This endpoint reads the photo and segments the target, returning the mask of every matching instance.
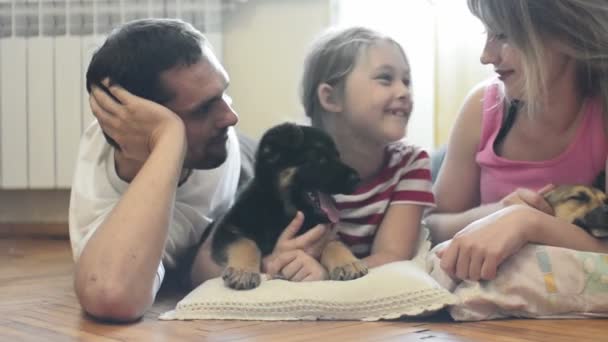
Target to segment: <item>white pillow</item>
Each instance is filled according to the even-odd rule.
[[[372,269],[368,275],[355,280],[343,281],[291,282],[277,279],[269,280],[264,279],[259,287],[253,290],[239,291],[227,288],[220,278],[211,279],[195,289],[177,304],[175,309],[159,316],[163,320],[221,319],[254,320],[358,320],[372,321],[382,319],[392,319],[404,316],[413,316],[433,312],[456,302],[455,297],[441,287],[428,274],[424,268],[424,259],[428,253],[427,235],[424,231],[415,260],[396,262]]]
[[[517,253],[506,260],[500,267],[496,278],[491,281],[469,281],[455,282],[440,268],[438,259],[434,252],[443,247],[437,246],[428,257],[432,268],[431,275],[444,287],[452,291],[459,299],[459,304],[450,308],[450,315],[457,321],[472,321],[513,317],[540,318],[567,318],[608,317],[608,255],[540,245],[528,244]]]
[[[370,321],[418,315],[438,310],[449,304],[455,304],[455,297],[442,288],[418,265],[411,261],[402,261],[389,264],[373,269],[364,277],[350,281],[292,282],[278,279],[264,280],[257,289],[242,291],[233,290],[226,287],[220,278],[211,279],[198,287],[177,304],[175,310],[165,313],[159,318],[164,320],[177,319],[183,320],[202,319],[275,320],[363,320]]]

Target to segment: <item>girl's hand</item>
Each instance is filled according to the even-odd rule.
[[[267,272],[272,278],[283,278],[292,281],[315,281],[328,279],[328,273],[324,266],[323,266],[313,257],[301,250],[291,250],[277,255],[269,262]]]
[[[134,95],[118,85],[109,85],[109,80],[107,79],[102,82],[112,96],[107,93],[97,86],[93,86],[89,100],[91,108],[101,127],[106,134],[116,141],[125,157],[143,162],[147,159],[149,155],[161,138],[167,134],[185,134],[185,128],[183,122],[174,112],[159,104]]]
[[[521,188],[516,190],[512,193],[508,195],[500,201],[503,207],[507,207],[513,205],[521,204],[522,205],[526,205],[544,212],[550,215],[554,214],[553,208],[547,203],[543,196],[545,194],[551,190],[556,187],[552,184],[548,184],[541,189],[537,192],[529,189]]]
[[[327,240],[332,236],[332,232],[324,225],[318,225],[300,236],[296,236],[304,221],[304,215],[298,211],[293,220],[284,230],[279,237],[272,253],[263,259],[263,271],[272,275],[280,273],[284,266],[293,261],[299,254],[294,252],[300,251],[314,259],[318,259]]]
[[[512,205],[486,217],[475,221],[454,236],[445,249],[436,253],[441,260],[441,268],[453,278],[475,280],[490,280],[496,277],[497,269],[504,260],[515,253],[528,242],[528,230],[531,226],[526,219],[530,214],[530,208],[522,205]]]
[[[297,250],[302,250],[308,254],[318,259],[326,242],[332,235],[332,233],[329,228],[325,225],[320,224],[312,228],[305,233],[299,236],[296,236],[304,221],[304,216],[299,210],[291,223],[284,229],[278,239],[272,254],[275,255],[288,251]]]

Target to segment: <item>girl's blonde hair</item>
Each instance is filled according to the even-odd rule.
[[[527,105],[537,109],[540,104],[533,101],[546,92],[547,77],[542,66],[545,59],[544,46],[550,40],[555,40],[561,52],[575,60],[578,86],[582,96],[599,96],[603,98],[604,111],[608,111],[608,3],[604,0],[467,0],[470,11],[482,21],[491,32],[505,34],[507,38],[522,54],[525,81],[523,89]]]
[[[391,38],[373,30],[363,27],[352,27],[343,29],[330,28],[324,32],[313,42],[305,59],[303,74],[300,86],[300,98],[306,114],[311,120],[312,125],[316,127],[322,127],[322,116],[325,112],[318,98],[317,91],[320,84],[327,83],[338,91],[338,95],[343,96],[345,80],[353,69],[360,55],[370,46],[380,41],[387,41],[393,43],[403,55],[405,60],[405,54],[401,46]]]

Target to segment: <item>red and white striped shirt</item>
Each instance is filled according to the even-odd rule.
[[[375,179],[359,186],[352,195],[335,195],[336,206],[340,213],[340,220],[337,224],[337,230],[339,238],[359,257],[364,257],[369,255],[378,228],[382,222],[390,205],[397,204],[413,204],[425,206],[434,206],[435,202],[432,187],[429,156],[425,151],[418,147],[406,144],[402,140],[386,148],[386,164]]]

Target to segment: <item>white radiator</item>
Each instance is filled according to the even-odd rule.
[[[85,73],[92,54],[103,40],[105,34],[120,23],[134,19],[149,17],[172,17],[183,18],[205,33],[220,58],[222,49],[221,42],[221,21],[223,10],[233,8],[237,0],[0,0],[0,189],[53,189],[70,187],[80,135],[93,119],[88,104],[88,95],[85,88]]]

